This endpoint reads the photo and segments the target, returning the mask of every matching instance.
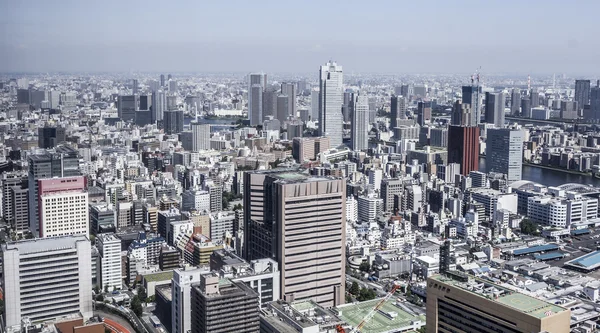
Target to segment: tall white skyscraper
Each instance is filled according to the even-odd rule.
[[[202,124],[195,122],[191,122],[192,138],[192,151],[197,152],[203,150],[210,150],[210,124]]]
[[[507,181],[510,183],[521,180],[522,176],[523,143],[524,139],[524,132],[519,128],[491,128],[487,130],[486,158],[487,172],[497,172],[507,174]]]
[[[153,91],[151,99],[152,117],[152,122],[158,121],[162,121],[164,112],[167,108],[166,92],[159,90],[157,91]]]
[[[494,93],[486,92],[485,113],[484,115],[486,123],[494,124],[495,127],[500,128],[504,127],[505,117],[505,103],[506,99],[504,93]]]
[[[262,73],[254,73],[249,75],[248,102],[248,117],[251,126],[256,126],[262,124],[263,118],[263,94],[266,88],[266,80],[267,82],[266,74]]]
[[[369,115],[368,97],[359,93],[352,96],[354,106],[354,110],[352,116],[352,130],[351,134],[352,138],[352,150],[359,151],[368,149]]]
[[[115,288],[120,290],[122,287],[122,275],[121,252],[121,241],[114,233],[108,233],[106,234],[99,234],[96,239],[97,245],[99,252],[101,264],[101,288],[111,291]]]
[[[319,135],[329,137],[331,147],[337,147],[341,145],[343,140],[343,118],[342,113],[343,91],[343,75],[342,66],[330,61],[325,65],[320,67],[320,84],[319,107]]]
[[[318,89],[314,89],[312,90],[311,91],[311,120],[316,122],[319,118],[319,98],[320,94]]]
[[[287,96],[288,97],[287,106],[288,109],[287,114],[292,116],[295,117],[297,116],[296,100],[297,96],[296,89],[296,84],[294,83],[282,83],[281,86],[281,92],[282,94]],[[283,121],[283,118],[278,120]]]
[[[3,284],[5,311],[4,318],[6,327],[18,327],[22,319],[27,317],[33,322],[39,322],[69,315],[81,313],[86,319],[92,316],[92,283],[91,258],[91,244],[85,235],[72,235],[62,237],[35,239],[3,244],[1,246],[3,266]]]

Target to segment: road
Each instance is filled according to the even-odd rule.
[[[93,315],[98,315],[104,318],[107,318],[121,326],[130,332],[135,332],[135,331],[128,322],[124,319],[116,315],[103,311],[99,310],[95,310]]]
[[[349,275],[346,275],[346,281],[351,283],[353,282],[357,282],[360,287],[364,288],[373,289],[375,288],[376,294],[377,292],[378,297],[383,297],[387,295],[387,294],[380,285],[374,283],[362,281],[353,277]]]

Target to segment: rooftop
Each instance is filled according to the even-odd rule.
[[[377,313],[373,316],[371,320],[364,325],[361,331],[363,332],[378,333],[402,331],[402,328],[410,327],[412,321],[420,321],[425,325],[425,316],[416,316],[406,311],[407,306],[398,302],[391,297],[385,302]],[[355,304],[349,304],[337,308],[340,313],[341,318],[353,327],[357,327],[360,323],[377,304],[382,299],[376,299],[368,301],[362,302]],[[398,315],[395,318],[391,319],[382,313],[395,313]]]
[[[46,238],[38,238],[8,243],[2,246],[3,250],[18,250],[21,255],[65,249],[75,249],[78,242],[84,241],[89,243],[88,238],[84,235],[69,235],[69,236]]]
[[[600,267],[600,251],[595,251],[590,253],[589,253],[572,260],[565,263],[565,265],[570,266],[576,268],[587,270],[593,270]]]
[[[166,281],[171,279],[173,276],[173,271],[171,270],[169,271],[165,271],[147,274],[143,275],[143,278],[148,282]]]
[[[505,306],[516,309],[521,312],[537,318],[542,318],[547,317],[549,313],[554,314],[566,311],[566,309],[551,303],[523,294],[511,290],[483,279],[475,278],[470,282],[463,282],[441,275],[437,275],[431,278],[443,283],[448,284],[461,289],[465,291],[486,299],[497,302]]]

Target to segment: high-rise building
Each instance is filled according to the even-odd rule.
[[[458,126],[477,126],[472,123],[474,119],[471,113],[473,111],[470,104],[465,104],[460,101],[456,101],[453,107],[451,118],[451,124]]]
[[[486,280],[451,271],[448,275],[436,275],[427,279],[426,331],[431,333],[444,332],[541,332],[564,333],[570,332],[571,311],[562,307],[506,288]]]
[[[133,79],[132,82],[132,93],[135,95],[139,93],[139,81],[137,79]]]
[[[191,122],[192,138],[192,152],[198,152],[202,150],[210,150],[210,132],[211,128],[210,124],[201,124],[197,122]]]
[[[165,86],[165,76],[166,75],[162,74],[160,76],[160,86],[163,87]]]
[[[288,105],[289,101],[289,99],[287,95],[281,95],[281,94],[277,96],[276,101],[276,119],[277,119],[282,123],[287,120],[290,115],[288,112],[290,110]]]
[[[338,65],[334,62],[329,62],[325,65],[320,67],[320,83],[319,106],[319,135],[329,137],[331,147],[337,147],[343,143],[342,126],[343,128],[342,104],[343,74],[342,66]]]
[[[519,114],[519,112],[521,104],[521,95],[519,90],[515,88],[513,88],[511,92],[511,102],[510,113],[513,117]]]
[[[79,313],[86,318],[92,317],[92,291],[91,248],[89,240],[84,235],[61,237],[20,241],[1,245],[3,268],[3,298],[5,306],[4,323],[7,327],[14,327],[19,328],[23,318],[28,318],[33,323],[40,323],[44,321]]]
[[[82,176],[69,177],[44,179],[38,180],[39,223],[40,230],[39,235],[40,238],[82,234],[89,236],[88,194],[86,190],[86,178]]]
[[[258,294],[252,289],[242,282],[234,282],[228,279],[221,279],[217,276],[209,274],[201,276],[200,284],[192,287],[191,292],[191,332],[196,333],[219,332],[228,333],[226,332],[235,333],[242,332],[253,333],[260,331],[260,324],[259,315],[260,311]]]
[[[55,127],[46,127],[38,127],[38,147],[43,149],[52,148],[65,141],[66,137],[64,128],[59,126]]]
[[[174,269],[173,276],[171,282],[172,287],[171,292],[172,303],[171,310],[171,333],[184,333],[191,332],[191,315],[192,307],[191,294],[192,286],[200,283],[201,276],[210,272],[204,268],[193,268],[189,267],[185,269]]]
[[[164,113],[167,109],[167,105],[166,96],[165,91],[159,90],[152,92],[151,102],[151,106],[152,122],[163,121]]]
[[[121,120],[126,122],[131,120],[131,122],[135,121],[135,113],[138,109],[138,105],[139,101],[137,96],[133,95],[126,96],[118,96],[117,103],[118,112],[118,116]]]
[[[448,163],[460,163],[461,167],[461,174],[466,176],[471,171],[478,171],[479,162],[479,127],[475,126],[458,126],[452,125],[449,126],[448,135],[451,140],[448,140]]]
[[[12,218],[10,224],[15,232],[18,234],[22,234],[29,229],[29,203],[28,198],[29,192],[29,188],[22,186],[26,184],[19,185],[10,187],[9,200],[11,204],[11,209],[10,209]]]
[[[430,123],[431,121],[432,111],[432,107],[431,102],[420,102],[418,103],[417,112],[417,117],[418,119],[417,123],[421,126],[425,126],[425,125]]]
[[[600,119],[600,80],[598,80],[596,84],[596,86],[591,88],[590,97],[590,109],[593,116],[593,119]]]
[[[114,233],[108,233],[104,234],[97,234],[96,243],[99,252],[100,268],[100,285],[101,289],[111,291],[115,289],[122,289],[122,273],[121,250],[121,241]]]
[[[521,117],[526,118],[531,118],[532,111],[531,103],[530,99],[527,97],[521,99]]]
[[[448,130],[445,128],[431,128],[430,131],[430,146],[437,147],[447,147],[448,143]]]
[[[277,99],[278,93],[272,90],[268,90],[263,93],[263,99],[262,106],[263,110],[262,115],[262,121],[268,120],[271,115],[276,118],[278,117],[277,112]],[[277,128],[278,131],[281,128]]]
[[[293,138],[292,145],[292,155],[297,161],[301,163],[305,161],[312,160],[316,159],[319,154],[326,151],[330,149],[330,139],[327,137],[300,137],[296,138]]]
[[[317,121],[319,118],[319,99],[320,93],[318,89],[315,89],[311,90],[311,121]]]
[[[505,107],[505,96],[503,92],[498,93],[494,93],[486,92],[485,97],[485,122],[489,124],[494,124],[495,127],[500,128],[504,127],[505,117],[504,109]]]
[[[29,165],[28,179],[29,197],[29,227],[31,232],[35,235],[39,235],[40,230],[39,225],[39,205],[38,180],[47,178],[80,176],[78,151],[68,146],[59,146],[50,151],[45,151],[40,154],[29,155],[28,159]]]
[[[506,174],[509,183],[521,180],[522,174],[523,145],[524,139],[524,134],[521,129],[509,128],[489,128],[487,132],[486,158],[487,172],[496,172]]]
[[[281,86],[281,94],[286,96],[288,97],[287,106],[288,108],[287,115],[291,116],[296,117],[297,110],[296,107],[296,100],[297,96],[296,85],[295,83],[282,83]],[[278,120],[283,121],[283,118]]]
[[[394,208],[400,208],[398,207],[394,207],[394,196],[401,194],[404,188],[402,179],[393,179],[387,178],[382,180],[381,185],[381,196],[383,200],[383,210],[386,212],[396,213]]]
[[[254,73],[249,75],[248,102],[248,117],[251,126],[256,126],[261,124],[263,120],[263,93],[265,92],[267,83],[267,78],[266,74],[262,73]]]
[[[162,114],[164,114],[163,124],[165,133],[171,135],[183,132],[184,114],[183,110],[175,110],[173,111],[166,111]]]
[[[539,92],[531,90],[529,97],[530,95],[531,105],[533,107],[531,108],[540,106],[540,96]]]
[[[12,204],[10,192],[12,187],[16,186],[21,187],[27,187],[27,179],[26,174],[19,172],[3,172],[1,178],[2,176],[2,217],[6,223],[11,223],[13,217],[12,212]]]
[[[279,169],[275,170],[246,172],[244,176],[244,216],[245,233],[244,252],[247,260],[271,258],[277,261],[281,271],[280,295],[287,300],[312,300],[324,306],[335,306],[344,303],[345,287],[345,209],[346,189],[344,180],[330,177],[316,177],[304,174],[292,169]]]
[[[391,122],[390,126],[392,129],[399,126],[401,120],[406,119],[407,103],[407,97],[403,96],[391,96],[391,105],[390,109],[391,115]]]
[[[352,129],[351,133],[352,143],[352,149],[356,151],[362,151],[368,149],[369,116],[368,99],[366,95],[357,94],[353,94],[352,98],[354,107],[353,106],[352,119]]]
[[[480,123],[481,117],[481,105],[482,91],[481,87],[472,85],[470,86],[462,86],[462,104],[468,104],[470,107],[470,119],[467,124],[470,126],[476,126]]]
[[[574,99],[577,103],[579,110],[584,109],[585,105],[589,105],[590,99],[590,90],[591,84],[590,80],[575,80],[575,94]]]

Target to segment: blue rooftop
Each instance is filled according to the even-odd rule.
[[[594,269],[600,266],[600,251],[595,251],[590,253],[589,253],[573,260],[567,263],[568,264],[574,266],[575,266],[586,269]]]
[[[540,260],[543,261],[548,260],[559,259],[564,257],[564,254],[560,252],[550,252],[552,253],[538,254],[537,254],[534,256],[536,260]]]
[[[545,245],[535,246],[527,248],[515,250],[513,251],[513,255],[517,256],[524,255],[533,254],[533,253],[549,251],[558,250],[559,246],[555,244],[547,244]]]
[[[579,229],[575,230],[572,230],[571,233],[573,235],[578,235],[589,234],[591,231],[588,229]]]

